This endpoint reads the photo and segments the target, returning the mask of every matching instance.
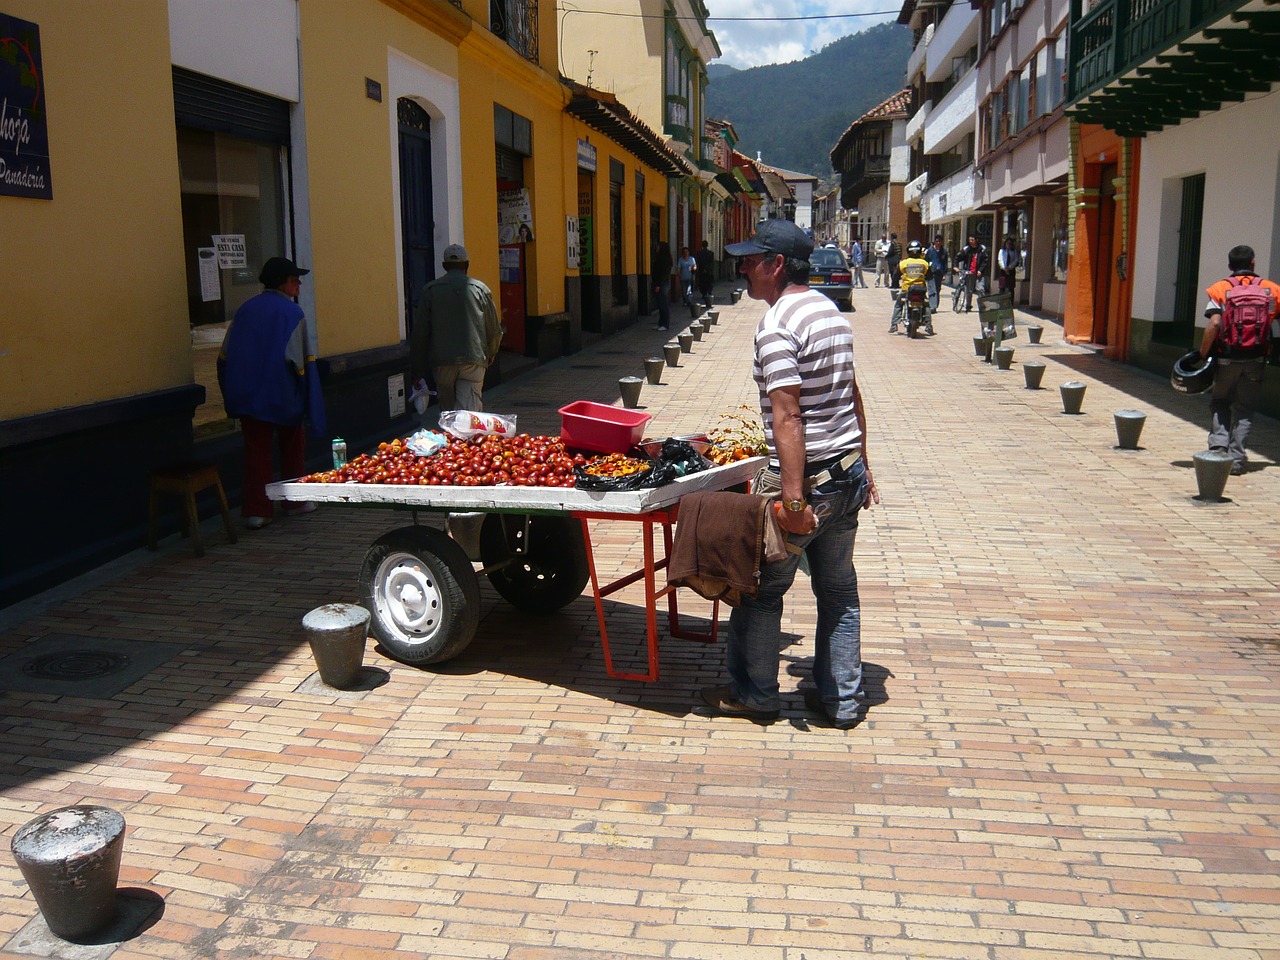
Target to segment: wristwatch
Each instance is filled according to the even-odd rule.
[[[788,511],[798,513],[804,511],[808,505],[806,501],[802,499],[795,499],[793,500],[783,500],[783,505]]]

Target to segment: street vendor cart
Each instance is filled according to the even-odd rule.
[[[685,476],[661,487],[624,492],[524,486],[415,486],[287,481],[267,486],[271,499],[396,509],[414,514],[414,523],[383,534],[366,552],[359,575],[361,603],[371,612],[371,631],[391,657],[420,666],[449,660],[462,652],[472,640],[479,620],[479,576],[484,574],[502,597],[522,611],[539,615],[554,612],[574,600],[591,582],[606,669],[611,677],[652,682],[659,675],[657,601],[667,600],[668,632],[678,638],[711,641],[716,639],[718,603],[713,606],[709,633],[695,633],[681,629],[675,587],[658,586],[656,574],[667,566],[680,499],[693,492],[722,490],[746,483],[764,463],[764,457],[753,457]],[[648,669],[644,674],[615,670],[602,599],[640,580],[644,583]],[[601,584],[595,561],[589,521],[628,521],[642,525],[643,566],[612,582]],[[470,551],[445,531],[417,523],[419,513],[436,513],[478,521],[480,535]],[[662,533],[662,556],[654,550],[655,527]]]

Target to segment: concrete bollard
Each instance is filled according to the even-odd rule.
[[[688,332],[678,334],[677,338],[681,352],[686,354],[691,353],[694,340],[693,334]]]
[[[1062,400],[1064,413],[1077,416],[1081,411],[1083,399],[1086,389],[1086,384],[1078,381],[1069,381],[1060,385],[1060,392]]]
[[[1146,417],[1145,413],[1135,410],[1121,410],[1114,413],[1114,418],[1117,434],[1118,448],[1123,449],[1136,450]]]
[[[618,384],[624,407],[629,408],[634,408],[638,406],[643,382],[641,378],[632,376],[619,378]]]
[[[974,336],[973,339],[974,344],[975,356],[980,357],[984,356],[986,349],[986,345],[990,342],[988,338],[981,336]]]
[[[707,314],[708,321],[710,326],[714,326],[718,323],[719,311],[714,309],[708,311]]]
[[[1198,499],[1205,501],[1220,502],[1224,500],[1223,494],[1229,477],[1233,461],[1230,455],[1224,452],[1212,451],[1204,451],[1194,455],[1193,459],[1198,491]]]
[[[694,321],[688,328],[695,342],[701,342],[705,328],[703,324],[698,321]]]
[[[360,673],[367,639],[370,613],[361,606],[343,603],[331,603],[312,610],[302,619],[302,627],[312,651],[322,682],[328,686],[340,689],[348,689],[354,686]]]
[[[682,351],[680,344],[666,344],[663,348],[666,365],[673,368],[678,366],[679,358]]]
[[[665,360],[661,357],[649,357],[644,361],[647,379],[650,385],[657,385],[661,383],[661,377],[663,369],[665,365]]]
[[[1041,382],[1043,378],[1046,366],[1044,362],[1040,361],[1027,361],[1022,364],[1026,387],[1027,389],[1036,390],[1040,389]]]
[[[1040,344],[1043,331],[1043,327],[1039,325],[1029,325],[1026,327],[1030,344]]]
[[[79,805],[63,807],[29,821],[16,834],[11,844],[12,853],[51,932],[64,940],[82,940],[110,925],[117,916],[117,885],[123,849],[125,822],[121,813],[107,807]]]
[[[1014,348],[1005,346],[1002,346],[994,349],[995,360],[999,370],[1010,370],[1014,353]]]

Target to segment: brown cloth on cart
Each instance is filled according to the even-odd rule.
[[[743,598],[757,595],[761,565],[782,559],[788,550],[785,537],[771,509],[772,499],[757,495],[728,492],[693,493],[681,499],[678,520],[667,570],[668,585],[688,587],[706,599],[723,601],[730,606],[737,606]]]

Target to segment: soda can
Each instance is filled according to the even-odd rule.
[[[347,464],[347,446],[345,440],[339,437],[332,440],[332,451],[333,465],[336,470]]]

